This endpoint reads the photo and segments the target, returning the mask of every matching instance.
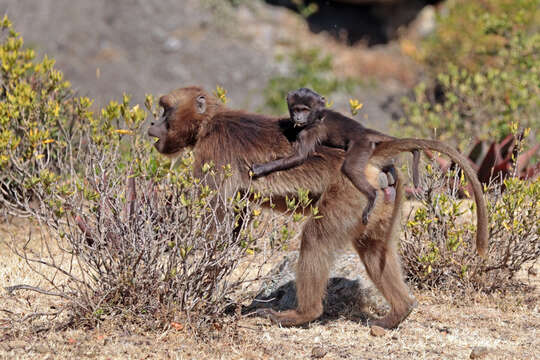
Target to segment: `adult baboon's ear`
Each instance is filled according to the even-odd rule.
[[[198,113],[202,114],[205,113],[206,109],[206,99],[204,95],[201,95],[196,98],[196,105]]]
[[[168,95],[164,95],[159,98],[159,105],[165,109],[170,107],[171,106],[170,103],[171,103],[170,99]]]

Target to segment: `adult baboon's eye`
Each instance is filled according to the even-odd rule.
[[[171,114],[172,108],[165,106],[162,110],[160,114],[160,116],[163,120],[163,121],[167,120],[168,122],[168,118]]]

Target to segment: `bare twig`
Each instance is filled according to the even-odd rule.
[[[40,288],[28,285],[22,284],[21,285],[17,285],[6,287],[5,288],[9,295],[12,295],[13,292],[19,290],[28,290],[36,292],[47,295],[60,297],[63,298],[68,299],[70,298],[66,295],[61,293],[53,292],[48,291]]]

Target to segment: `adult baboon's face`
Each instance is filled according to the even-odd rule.
[[[159,152],[166,155],[174,155],[181,151],[183,148],[193,146],[196,142],[197,133],[203,120],[211,116],[209,109],[214,104],[214,100],[202,89],[198,87],[188,87],[175,90],[168,94],[161,97],[159,103],[163,110],[161,117],[157,122],[152,122],[147,134],[158,139],[154,145]]]

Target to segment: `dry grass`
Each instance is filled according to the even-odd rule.
[[[324,323],[316,322],[305,328],[280,328],[260,318],[245,318],[236,322],[225,320],[209,329],[205,338],[198,338],[185,329],[179,330],[172,328],[148,332],[133,324],[125,324],[121,327],[112,319],[108,319],[95,329],[71,329],[63,330],[45,329],[51,324],[46,317],[26,319],[22,324],[12,323],[7,319],[20,318],[33,312],[54,312],[59,300],[30,292],[22,291],[11,296],[1,289],[0,294],[0,358],[95,358],[99,359],[118,358],[229,359],[304,359],[310,357],[314,348],[320,347],[325,359],[391,358],[402,359],[467,359],[474,347],[487,347],[489,359],[534,359],[540,351],[540,295],[537,290],[505,295],[476,295],[468,299],[456,298],[455,294],[423,291],[414,293],[420,305],[399,329],[387,332],[383,337],[371,337],[368,326],[344,318]],[[24,263],[9,253],[5,245],[0,245],[0,287],[23,283],[39,285],[41,280],[33,273],[28,271]],[[0,237],[4,239],[12,235],[22,242],[28,239],[28,229],[34,234],[28,246],[38,243],[36,225],[26,220],[15,220],[10,224],[0,224]],[[538,290],[539,278],[531,276],[527,281]]]

